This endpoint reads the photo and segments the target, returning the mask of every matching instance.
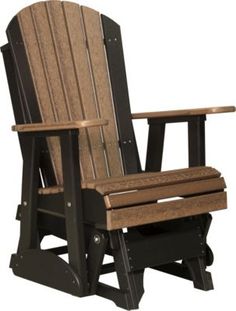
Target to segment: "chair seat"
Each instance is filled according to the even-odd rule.
[[[84,181],[81,188],[95,190],[103,196],[106,209],[107,221],[107,229],[111,230],[157,222],[206,213],[217,210],[226,208],[226,193],[223,191],[226,186],[223,178],[219,172],[213,168],[209,167],[195,167],[162,172],[133,174],[120,177]],[[40,188],[38,193],[43,195],[52,194],[63,192],[63,186],[55,186],[57,187]]]

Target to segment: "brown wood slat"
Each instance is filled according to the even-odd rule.
[[[89,188],[95,189],[103,195],[111,193],[133,190],[149,188],[156,186],[172,185],[174,184],[194,181],[212,178],[220,177],[220,173],[216,170],[212,168],[208,167],[194,167],[196,168],[169,171],[163,172],[152,173],[136,174],[132,176],[125,176],[122,178],[114,180],[113,178],[101,182],[97,181],[88,183],[89,182],[85,182],[86,187]]]
[[[55,56],[57,63],[60,76],[61,84],[64,97],[62,99],[63,103],[59,103],[65,107],[68,114],[68,120],[81,120],[85,119],[81,106],[81,100],[79,92],[79,87],[72,55],[73,53],[73,47],[70,43],[68,31],[67,22],[65,11],[63,8],[63,4],[58,1],[57,3],[47,2],[46,4],[49,23],[55,52]],[[93,178],[95,174],[93,164],[92,166],[91,152],[89,147],[89,143],[87,135],[87,130],[81,130],[79,142],[80,144],[80,165],[83,178]],[[93,129],[92,131],[96,132],[98,136],[98,143],[99,141],[99,129]],[[85,50],[85,46],[81,45],[80,49]],[[77,19],[77,24],[80,24],[80,19]],[[94,115],[93,119],[97,119],[97,115]],[[61,111],[60,116],[64,113]],[[77,4],[73,5],[77,8]]]
[[[233,106],[225,106],[221,107],[217,107],[199,108],[194,109],[178,110],[167,111],[151,112],[147,112],[133,113],[132,116],[133,119],[138,119],[155,118],[168,117],[185,116],[204,115],[209,114],[224,113],[231,112],[235,112],[235,107]]]
[[[109,176],[119,176],[123,175],[123,172],[118,142],[118,135],[115,121],[111,90],[107,65],[107,61],[105,51],[100,14],[92,9],[86,7],[82,7],[82,13],[88,47],[88,53],[91,64],[91,71],[94,81],[94,86],[96,94],[97,106],[99,117],[104,118],[110,121],[108,126],[102,129],[105,145],[105,149],[108,166]]]
[[[48,122],[56,121],[56,116],[52,102],[53,99],[50,90],[48,77],[47,72],[43,63],[43,57],[41,49],[38,38],[38,34],[36,30],[35,18],[33,18],[33,11],[31,7],[27,7],[18,14],[18,19],[21,30],[25,48],[33,80],[41,114],[42,122]],[[52,160],[52,164],[54,168],[54,172],[58,183],[61,183],[62,177],[60,163],[57,162],[59,151],[59,143],[57,138],[49,138],[48,141],[48,146],[51,156]]]
[[[150,204],[142,205],[126,208],[110,210],[107,211],[107,229],[112,230],[141,225],[156,222],[158,222],[201,214],[219,210],[227,208],[226,195],[225,191],[218,193],[203,195],[190,198],[154,204]]]
[[[43,195],[57,194],[60,193],[64,192],[64,188],[61,186],[52,186],[54,187],[39,188],[38,190],[38,194]]]
[[[78,103],[80,103],[81,114],[84,119],[91,119],[98,118],[98,115],[96,107],[96,95],[94,89],[93,83],[87,51],[86,39],[85,37],[81,9],[77,4],[69,2],[64,2],[63,6],[69,40],[69,44],[71,51],[71,58],[73,61],[74,67],[73,72],[75,72],[76,76],[77,91],[79,91],[79,99],[77,93],[77,103],[76,100],[71,108],[75,111]],[[103,178],[108,177],[106,159],[104,153],[103,139],[102,138],[100,129],[91,129],[87,131],[91,155],[91,159],[94,170],[94,174],[93,178]],[[88,165],[85,158],[84,166]],[[86,174],[85,178],[89,178]]]
[[[196,194],[206,193],[210,192],[223,190],[226,186],[223,178],[214,178],[212,179],[185,183],[169,186],[156,187],[149,189],[141,190],[137,191],[110,195],[104,197],[105,203],[107,208],[114,208],[144,203],[147,202],[151,202],[167,198],[175,197],[180,196],[178,197]]]
[[[108,121],[99,119],[95,119],[95,120],[72,121],[55,123],[42,123],[22,124],[12,126],[12,130],[14,131],[23,132],[28,132],[47,131],[53,130],[55,131],[60,130],[79,129],[92,127],[105,126],[108,124]]]
[[[118,177],[113,177],[101,179],[93,180],[94,179],[89,179],[85,181],[83,181],[83,187],[86,188],[94,189],[98,186],[113,183],[119,183],[123,181],[131,181],[136,180],[141,178],[144,179],[156,176],[156,174],[166,175],[171,173],[180,172],[184,172],[187,170],[194,173],[200,169],[206,168],[205,166],[200,166],[202,167],[197,166],[199,167],[183,168],[185,169],[172,170],[160,172],[149,172],[133,174],[129,174],[124,176]],[[213,169],[210,167],[206,167],[210,169]],[[218,171],[219,175],[221,174]]]

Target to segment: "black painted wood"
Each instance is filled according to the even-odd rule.
[[[189,163],[189,167],[198,166],[205,166],[205,125],[206,115],[198,115],[196,116],[184,116],[168,117],[152,118],[148,119],[149,129],[149,133],[147,153],[146,164],[146,171],[160,171],[161,169],[165,129],[166,124],[173,123],[188,122],[188,147]]]
[[[198,166],[205,166],[205,122],[206,118],[203,114],[203,116],[197,116],[191,119],[188,123],[188,133],[189,153],[189,167]]]
[[[138,152],[134,131],[132,123],[130,105],[124,59],[121,34],[119,25],[106,16],[101,15],[105,42],[105,46],[106,50],[111,83],[114,104],[117,122],[118,130],[120,141],[120,146],[123,162],[125,174],[137,173],[141,171],[141,167]]]
[[[13,108],[14,116],[17,124],[22,124],[27,122],[25,111],[22,99],[21,92],[17,78],[11,49],[9,43],[4,46],[1,49],[3,56],[5,67],[8,83]]]
[[[78,275],[80,280],[80,295],[83,296],[88,294],[88,283],[87,268],[85,250],[85,237],[83,221],[84,221],[81,189],[80,168],[78,158],[79,160],[78,130],[70,130],[60,137],[62,165],[63,170],[64,192],[65,221],[68,246],[69,264]]]
[[[148,143],[147,147],[146,164],[145,171],[149,172],[154,171],[161,171],[164,144],[165,128],[165,123],[150,123],[149,126]]]
[[[39,181],[38,177],[39,161],[39,139],[30,136],[24,137],[24,135],[21,139],[25,147],[25,152],[23,164],[22,192],[21,207],[21,214],[20,237],[18,249],[18,253],[29,249],[34,249],[38,247],[38,237],[37,214],[38,188]]]
[[[88,251],[87,263],[88,267],[88,271],[89,289],[90,294],[96,294],[98,283],[99,277],[101,273],[102,265],[108,240],[107,235],[104,233],[97,230],[93,230],[91,234],[89,246]]]
[[[204,257],[199,257],[195,258],[192,258],[188,260],[184,261],[187,266],[189,270],[191,277],[193,281],[194,287],[205,291],[211,290],[214,288],[212,279],[211,274],[210,272],[206,271],[206,267]]]
[[[124,307],[128,310],[139,308],[138,307],[141,299],[144,292],[143,283],[143,275],[144,271],[142,268],[137,271],[133,271],[133,267],[130,258],[130,254],[129,247],[125,239],[125,234],[120,230],[116,230],[109,232],[110,241],[110,245],[112,250],[112,254],[114,258],[115,269],[117,273],[117,276],[121,292],[126,293],[126,300],[125,298],[126,305],[118,305]]]
[[[14,274],[23,278],[45,285],[71,294],[76,296],[80,296],[80,283],[76,274],[70,266],[62,259],[51,252],[47,251],[38,250],[34,249],[35,250],[29,250],[22,252],[19,254],[12,254],[10,266],[13,270]]]
[[[169,232],[160,234],[146,235],[147,236],[133,233],[128,233],[126,237],[127,245],[129,249],[129,255],[130,259],[131,271],[139,270],[148,267],[153,267],[169,263],[186,258],[191,258],[201,256],[204,249],[204,245],[202,237],[200,235],[200,230],[196,228],[195,228],[181,232]]]

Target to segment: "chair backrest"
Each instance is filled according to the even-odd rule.
[[[42,122],[46,123],[101,118],[109,120],[109,125],[102,128],[93,128],[81,130],[79,139],[80,149],[80,163],[82,180],[89,179],[103,178],[137,172],[140,166],[131,118],[120,31],[119,26],[108,18],[89,8],[70,2],[50,1],[36,3],[20,11],[13,19],[7,29],[7,34],[13,59],[17,90],[14,91],[19,93],[18,99],[13,101],[13,105],[19,105],[21,101],[21,109],[14,108],[16,120],[27,123]],[[46,142],[57,184],[62,184],[63,180],[62,173],[59,142],[57,138],[50,138]],[[5,65],[10,62],[5,60]],[[7,78],[11,85],[11,79]]]

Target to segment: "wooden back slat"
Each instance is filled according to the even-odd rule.
[[[91,65],[91,71],[94,81],[98,113],[101,118],[110,120],[114,120],[114,111],[110,84],[106,58],[104,44],[100,14],[92,9],[86,7],[82,7],[83,18],[88,47],[88,52]],[[115,122],[110,122],[110,124],[102,129],[102,133],[104,138],[109,173],[110,176],[120,176],[122,172],[120,163],[121,159],[119,153],[119,148],[117,143],[118,137],[116,126]]]
[[[103,129],[99,128],[93,128],[80,131],[80,161],[82,180],[120,176],[124,175],[119,147],[117,130],[115,121],[111,90],[102,30],[100,14],[95,11],[70,2],[48,1],[37,3],[21,11],[17,16],[29,64],[40,111],[42,122],[62,122],[70,120],[78,120],[102,118],[109,120],[109,125]],[[57,139],[51,137],[48,143],[58,184],[62,184],[63,179],[62,174],[59,143]]]

